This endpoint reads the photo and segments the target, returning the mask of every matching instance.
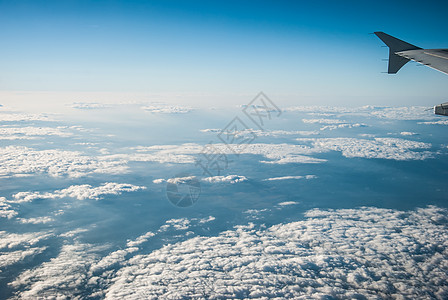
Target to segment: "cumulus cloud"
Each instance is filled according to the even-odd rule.
[[[432,153],[428,151],[412,151],[419,149],[427,149],[431,147],[432,144],[395,138],[376,138],[372,139],[340,138],[302,139],[296,139],[300,142],[311,142],[313,146],[316,150],[326,151],[331,150],[341,152],[343,156],[350,158],[358,157],[363,158],[376,158],[398,160],[422,160],[433,157]]]
[[[404,131],[399,133],[401,134],[400,135],[406,136],[410,136],[417,135],[417,133],[412,132],[408,132]]]
[[[395,138],[379,138],[369,139],[347,138],[297,138],[296,140],[300,144],[268,144],[264,143],[244,144],[213,144],[213,150],[217,153],[228,155],[233,154],[236,152],[241,154],[258,155],[265,157],[259,162],[271,164],[304,163],[321,163],[327,160],[320,158],[316,158],[310,155],[328,152],[329,150],[340,151],[347,157],[380,158],[400,160],[419,160],[432,157],[432,153],[428,151],[413,151],[416,150],[430,148],[432,144]],[[151,161],[185,163],[194,163],[197,155],[204,151],[204,147],[197,144],[189,143],[181,145],[162,145],[147,147],[141,147],[133,148],[138,152],[134,154],[117,156],[125,161],[126,160]],[[163,182],[159,180],[155,182]]]
[[[8,267],[14,264],[21,262],[25,260],[41,253],[45,251],[47,247],[40,247],[36,245],[40,242],[52,236],[53,234],[47,232],[33,233],[8,233],[4,231],[0,231],[0,273]]]
[[[43,217],[29,218],[23,219],[25,218],[19,218],[18,221],[23,224],[44,224],[49,223],[54,221],[55,220],[51,217],[47,216]]]
[[[0,197],[0,217],[2,218],[6,218],[10,219],[14,217],[18,214],[11,205],[8,200],[4,197]]]
[[[237,137],[241,137],[241,138],[254,135],[257,136],[264,136],[277,137],[287,135],[302,135],[300,136],[319,135],[319,131],[304,131],[282,130],[263,130],[265,131],[260,130],[246,129],[247,130],[242,130],[234,132],[236,138]],[[218,134],[223,131],[221,130],[223,129],[204,129],[199,131],[207,133],[214,133]]]
[[[295,205],[299,204],[299,202],[291,201],[284,201],[286,202],[282,202],[277,205],[279,206],[283,206],[281,207],[286,206]]]
[[[76,243],[72,245],[67,244],[63,245],[60,252],[57,256],[35,268],[25,271],[8,285],[15,289],[20,290],[14,298],[19,299],[34,299],[38,298],[43,299],[47,298],[62,299],[68,299],[73,298],[80,294],[83,287],[87,285],[89,279],[88,274],[89,269],[97,257],[91,246],[87,244]]]
[[[310,157],[309,155],[315,153],[319,153],[320,150],[313,149],[306,145],[284,144],[273,144],[257,143],[255,144],[213,144],[213,150],[217,153],[229,155],[234,154],[236,150],[239,154],[259,155],[271,160],[267,161],[263,160],[260,162],[274,164],[297,163],[317,163],[324,162],[327,160]],[[197,155],[204,151],[204,146],[192,143],[178,145],[162,145],[147,147],[136,147],[137,154],[123,155],[117,156],[123,159],[130,160],[168,162],[185,163],[195,163]]]
[[[154,105],[150,105],[144,106],[141,108],[148,112],[152,113],[173,114],[181,114],[190,112],[194,109],[193,108],[176,105],[167,105],[158,104]]]
[[[108,182],[101,185],[102,186],[94,187],[88,184],[80,185],[73,185],[65,189],[57,190],[50,192],[43,193],[35,192],[20,192],[14,195],[13,196],[14,200],[11,200],[17,203],[26,202],[30,202],[36,199],[60,199],[68,197],[73,198],[80,200],[90,199],[95,200],[99,200],[105,195],[118,195],[124,192],[132,192],[140,190],[146,189],[146,187],[123,183]]]
[[[437,120],[439,121],[434,121],[420,122],[417,124],[433,125],[448,125],[448,120]]]
[[[286,180],[290,180],[307,179],[313,179],[318,177],[314,175],[308,175],[302,176],[298,175],[300,176],[290,176],[276,177],[264,179],[264,181],[273,181]]]
[[[28,147],[20,146],[9,146],[0,148],[0,177],[17,176],[27,176],[39,173],[45,173],[54,177],[60,176],[79,177],[94,173],[106,173],[113,174],[122,173],[127,170],[126,162],[122,160],[113,160],[102,157],[96,157],[84,155],[80,152],[76,151],[69,151],[53,149],[54,150],[36,150]]]
[[[343,124],[348,122],[342,120],[336,119],[303,119],[301,120],[305,123],[316,124]]]
[[[29,126],[23,127],[18,127],[2,126],[0,129],[0,139],[8,140],[29,139],[33,139],[37,136],[51,136],[68,137],[73,135],[73,133],[62,130],[66,127],[33,127]]]
[[[203,178],[202,181],[210,183],[230,183],[232,184],[240,182],[247,181],[248,180],[245,176],[233,175],[230,175],[226,176],[215,176]]]
[[[364,127],[368,125],[361,123],[350,123],[346,121],[337,119],[303,119],[301,120],[305,123],[316,124],[325,124],[325,126],[321,127],[320,130],[333,130],[341,128],[351,128]]]
[[[161,298],[180,299],[193,297],[214,298],[296,298],[303,297],[312,299],[331,298],[446,298],[448,294],[448,265],[447,261],[448,249],[446,219],[447,211],[432,207],[409,212],[372,208],[331,210],[311,210],[304,221],[276,225],[266,229],[259,229],[254,225],[238,226],[215,237],[195,237],[179,243],[167,245],[149,254],[134,255],[118,272],[106,291],[105,299],[133,299],[137,298],[154,299]]]
[[[6,113],[0,113],[0,122],[16,122],[37,121],[53,121],[56,120],[52,118],[47,115],[43,114],[37,114],[17,113],[10,113],[4,112]]]
[[[289,112],[294,112],[317,113],[323,116],[332,115],[353,115],[371,117],[382,119],[397,120],[429,120],[434,119],[433,113],[427,111],[427,107],[418,106],[406,107],[396,107],[374,106],[367,105],[362,107],[341,107],[319,106],[299,106],[287,108],[283,110]]]
[[[248,298],[256,299],[277,298],[304,298],[311,299],[334,298],[427,298],[445,299],[448,295],[448,227],[447,210],[431,206],[408,212],[370,207],[354,209],[322,210],[316,209],[306,212],[304,220],[267,227],[251,224],[239,225],[216,236],[195,236],[180,242],[169,243],[147,254],[139,252],[137,246],[153,238],[155,233],[149,232],[127,243],[128,247],[101,257],[95,246],[76,242],[72,245],[64,244],[56,257],[20,274],[10,285],[16,292],[16,298],[72,298],[89,291],[85,296],[112,299],[123,299]],[[193,219],[171,219],[157,231],[164,232],[171,228],[185,232],[192,226]],[[298,203],[289,201],[280,203],[286,207]],[[214,217],[195,220],[198,225],[201,220],[209,222]]]
[[[73,107],[71,108],[88,110],[93,109],[99,109],[110,108],[111,106],[107,104],[102,103],[90,102],[75,102],[70,106]]]

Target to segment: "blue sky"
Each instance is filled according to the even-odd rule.
[[[0,1],[0,37],[3,43],[0,49],[0,91],[98,92],[126,93],[131,92],[154,93],[207,93],[212,95],[231,94],[255,94],[261,90],[272,96],[305,103],[334,104],[412,104],[431,105],[445,101],[448,94],[447,76],[442,73],[410,63],[396,76],[382,74],[387,68],[387,63],[380,60],[387,57],[387,50],[377,38],[369,33],[377,30],[386,32],[424,48],[448,48],[448,37],[444,23],[447,4],[440,2],[427,3],[422,7],[421,2],[351,1],[170,1]]]

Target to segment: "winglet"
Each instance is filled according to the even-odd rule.
[[[383,32],[374,32],[374,34],[378,36],[389,48],[389,57],[388,74],[395,74],[410,60],[406,58],[398,55],[397,56],[396,52],[421,49],[421,48],[396,38],[387,34]]]

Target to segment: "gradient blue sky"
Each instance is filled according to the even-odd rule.
[[[369,32],[383,31],[424,48],[448,48],[448,35],[446,29],[447,2],[377,1],[107,1],[35,1],[0,1],[0,91],[19,91],[143,93],[204,93],[212,95],[255,94],[261,90],[271,96],[295,101],[299,104],[384,104],[395,105],[412,104],[431,105],[445,101],[448,96],[448,76],[411,62],[396,75],[382,74],[386,69],[387,48],[382,48],[382,42]]]

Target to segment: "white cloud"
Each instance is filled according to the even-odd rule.
[[[436,121],[432,121],[424,122],[420,122],[417,124],[433,125],[448,125],[448,120],[440,120]]]
[[[348,122],[342,120],[336,119],[303,119],[301,120],[305,123],[316,124],[343,124]]]
[[[109,182],[97,187],[93,187],[87,184],[81,185],[74,185],[67,188],[66,189],[56,190],[52,192],[41,193],[37,192],[20,192],[12,196],[15,200],[11,200],[17,203],[26,202],[30,202],[36,199],[60,199],[68,197],[73,198],[80,200],[90,199],[95,200],[99,200],[105,195],[118,195],[124,192],[132,192],[145,189],[147,188],[143,186],[138,186],[130,184],[118,183]]]
[[[295,205],[299,204],[299,202],[291,201],[285,201],[287,202],[282,202],[277,205],[279,206],[283,206],[281,207],[286,206]]]
[[[116,274],[106,289],[105,299],[166,298],[177,299],[194,297],[213,298],[305,298],[309,299],[334,298],[401,298],[431,298],[444,299],[448,294],[448,254],[447,229],[445,225],[447,210],[430,207],[407,213],[393,210],[373,208],[330,210],[311,210],[304,221],[276,225],[266,229],[257,229],[254,225],[238,226],[215,237],[195,237],[179,243],[166,245],[150,254],[135,255]]]
[[[260,130],[246,129],[247,130],[243,130],[234,132],[236,138],[237,137],[249,137],[254,135],[257,136],[266,136],[277,137],[287,135],[302,135],[300,136],[318,135],[320,131],[313,130],[315,131],[302,131],[280,130],[263,130],[265,131]],[[224,130],[222,129],[204,129],[199,131],[207,133],[214,133],[218,134]]]
[[[74,102],[71,106],[72,108],[79,109],[99,109],[110,108],[111,106],[107,104],[102,103],[90,102]]]
[[[400,135],[406,136],[410,136],[417,135],[417,133],[412,132],[408,132],[404,131],[399,133],[401,134]]]
[[[2,218],[6,218],[10,219],[14,217],[18,214],[12,207],[8,200],[6,198],[2,197],[0,197],[0,217]]]
[[[58,256],[48,261],[33,269],[27,270],[22,273],[13,281],[9,285],[13,288],[19,291],[14,298],[21,299],[46,299],[50,298],[59,299],[68,299],[73,298],[80,293],[87,283],[89,278],[88,273],[90,267],[97,258],[91,246],[87,244],[77,243],[73,245],[63,245]]]
[[[37,121],[54,121],[54,119],[44,114],[37,114],[17,113],[2,113],[4,112],[0,113],[0,122],[10,122]]]
[[[273,164],[296,163],[317,163],[326,161],[327,160],[314,158],[307,155],[319,152],[306,145],[282,144],[267,144],[260,143],[256,144],[213,144],[214,152],[228,155],[234,154],[234,150],[242,154],[260,155],[270,160],[260,162]],[[195,163],[195,157],[204,150],[204,146],[191,143],[180,145],[163,145],[147,147],[141,147],[133,148],[140,153],[120,156],[120,158],[130,160],[167,162],[186,163]]]
[[[321,131],[326,130],[333,130],[343,128],[351,128],[364,127],[368,125],[361,123],[350,123],[346,121],[337,119],[304,119],[302,120],[304,123],[317,124],[324,124],[326,125],[320,128]]]
[[[372,140],[368,139],[346,138],[334,138],[306,139],[302,138],[296,140],[300,142],[311,142],[316,151],[320,150],[325,151],[332,150],[341,152],[343,156],[350,158],[358,157],[365,158],[375,158],[399,160],[421,160],[433,157],[432,152],[424,151],[411,151],[418,149],[427,149],[431,147],[432,144],[395,138],[376,138]]]
[[[43,217],[29,218],[23,219],[25,218],[19,218],[18,221],[23,224],[44,224],[49,223],[54,221],[55,220],[51,217],[47,216]]]
[[[94,173],[106,173],[113,174],[122,173],[127,170],[126,162],[122,160],[112,160],[102,157],[95,157],[84,155],[80,152],[76,151],[55,150],[35,150],[31,148],[20,146],[7,146],[0,149],[0,177],[19,176],[27,176],[39,173],[45,173],[54,177],[60,176],[79,177]]]
[[[291,107],[284,109],[284,111],[295,112],[317,113],[323,116],[332,115],[353,115],[371,117],[382,119],[397,120],[429,120],[434,119],[434,114],[428,111],[427,107],[418,106],[406,107],[384,107],[367,105],[367,106],[351,108],[352,107],[340,107],[318,106],[303,106]]]
[[[47,232],[33,233],[8,233],[4,231],[0,231],[0,273],[8,267],[15,264],[39,254],[45,251],[47,247],[40,247],[36,245],[40,242],[52,236],[53,234]]]
[[[152,113],[173,114],[186,113],[190,112],[194,109],[190,107],[179,106],[177,105],[171,105],[158,104],[154,105],[150,105],[144,106],[141,108],[148,112]]]
[[[263,180],[266,181],[270,181],[287,180],[292,180],[292,179],[296,180],[301,179],[313,179],[318,177],[314,175],[306,175],[304,176],[290,176],[276,177],[265,179]]]
[[[245,176],[233,175],[229,175],[225,176],[215,176],[203,178],[202,181],[212,183],[230,183],[232,184],[240,182],[247,181],[248,180]]]
[[[0,139],[8,140],[27,139],[33,139],[37,136],[51,136],[68,137],[73,135],[73,133],[62,130],[65,127],[59,127],[55,128],[51,127],[33,127],[29,126],[23,127],[18,127],[2,126],[0,129]]]

